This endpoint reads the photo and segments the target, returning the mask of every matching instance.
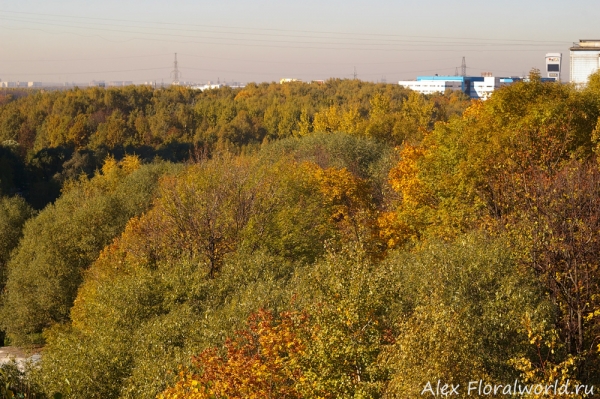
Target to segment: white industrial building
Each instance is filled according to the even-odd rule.
[[[570,81],[578,86],[583,86],[587,84],[589,76],[597,71],[600,66],[600,40],[580,40],[579,43],[575,43],[570,49]]]
[[[240,82],[232,81],[221,83],[219,80],[216,84],[209,81],[205,85],[198,84],[193,84],[187,85],[192,89],[200,90],[202,91],[215,89],[219,89],[224,87],[228,87],[234,89],[240,88],[244,88],[245,84]]]
[[[443,93],[447,90],[463,90],[463,84],[462,80],[451,79],[453,80],[440,79],[427,79],[427,77],[418,77],[416,81],[399,81],[399,85],[404,86],[404,87],[423,94]],[[440,77],[443,78],[454,78],[452,77]]]
[[[208,83],[204,85],[200,85],[190,86],[191,89],[194,89],[202,91],[215,89],[219,89],[225,86],[224,84],[219,83],[215,84],[211,84],[211,82],[208,82]]]
[[[468,95],[472,98],[480,99],[485,100],[492,94],[494,90],[514,83],[523,79],[515,77],[500,77],[486,76],[483,81],[474,81],[471,86],[471,89]]]
[[[416,81],[399,81],[399,85],[403,86],[423,94],[443,93],[447,90],[460,90],[474,99],[480,99],[484,100],[488,98],[494,90],[523,79],[515,77],[473,76],[439,76],[419,76]]]

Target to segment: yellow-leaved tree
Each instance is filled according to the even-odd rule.
[[[597,98],[589,91],[579,91],[570,86],[542,82],[534,72],[528,82],[521,82],[497,91],[487,101],[473,103],[460,118],[437,124],[418,147],[406,146],[400,150],[400,161],[390,173],[390,184],[398,192],[397,216],[406,233],[400,241],[405,242],[438,239],[450,240],[473,229],[485,229],[496,234],[506,234],[513,237],[513,244],[520,254],[522,264],[534,270],[558,306],[559,316],[556,326],[564,346],[563,356],[574,356],[577,360],[576,373],[570,376],[586,382],[595,381],[590,364],[595,364],[598,354],[590,349],[597,338],[598,316],[594,311],[600,288],[596,276],[598,268],[598,241],[592,231],[597,231],[598,217],[593,204],[598,193],[598,171],[594,151],[594,134],[600,112]],[[555,365],[563,361],[556,354]]]

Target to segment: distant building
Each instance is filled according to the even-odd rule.
[[[483,81],[474,81],[472,84],[470,93],[468,93],[471,98],[481,99],[484,100],[490,97],[493,92],[497,89],[505,86],[510,85],[523,79],[515,77],[503,77],[485,76]]]
[[[42,82],[28,82],[27,85],[27,87],[32,88],[38,87],[42,87]]]
[[[106,87],[105,81],[98,81],[94,80],[89,83],[89,87],[102,87],[102,88]]]
[[[200,85],[190,86],[191,89],[194,89],[203,91],[213,89],[219,89],[223,87],[224,87],[224,85],[220,83],[216,84],[211,84],[209,81],[208,83],[204,85]]]
[[[466,92],[470,83],[469,79],[461,76],[439,76],[419,76],[416,81],[399,81],[399,85],[400,85],[423,94],[443,93],[447,90],[458,90]]]
[[[582,87],[587,84],[589,76],[597,71],[600,66],[600,40],[580,40],[579,43],[573,43],[573,45],[570,49],[570,82]]]
[[[419,76],[416,81],[398,81],[400,85],[423,94],[443,93],[447,90],[459,90],[463,92],[473,99],[478,99],[485,100],[498,88],[512,84],[518,81],[526,81],[528,78],[514,77],[495,77],[486,72],[481,76]],[[552,81],[555,79],[542,78],[542,81]]]
[[[131,85],[133,85],[133,82],[131,81],[111,81],[106,85],[109,87],[123,87]]]
[[[294,82],[301,82],[301,80],[293,78],[283,78],[281,79],[280,80],[280,84]]]
[[[231,81],[227,82],[227,81],[222,82],[218,81],[217,83],[213,83],[209,80],[206,84],[194,83],[189,82],[185,82],[185,86],[186,86],[192,89],[204,91],[214,89],[218,89],[226,87],[233,89],[245,88],[243,87],[247,86],[243,83],[235,81]]]
[[[547,53],[545,58],[546,62],[546,69],[547,77],[555,80],[556,81],[561,81],[561,71],[562,53]]]
[[[225,85],[233,89],[242,88],[244,88],[246,85],[244,83],[233,81],[229,81],[231,82],[226,82]]]

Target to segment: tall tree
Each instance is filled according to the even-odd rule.
[[[46,208],[25,225],[22,239],[9,263],[6,289],[3,294],[2,325],[14,341],[22,343],[40,339],[39,333],[54,323],[67,321],[71,307],[82,279],[82,273],[98,255],[101,249],[111,241],[124,227],[129,218],[141,212],[149,206],[154,195],[159,176],[168,170],[168,165],[164,164],[146,166],[135,172],[126,168],[127,162],[117,165],[113,159],[107,159],[101,174],[90,180],[84,179],[71,185],[56,203]]]

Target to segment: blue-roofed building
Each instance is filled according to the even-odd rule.
[[[447,90],[459,90],[475,99],[486,99],[496,88],[512,83],[507,81],[508,78],[499,78],[491,76],[441,76],[435,75],[433,76],[418,76],[415,81],[399,81],[400,85],[423,94],[443,93]]]
[[[436,75],[432,76],[418,76],[416,80],[412,81],[399,81],[399,85],[403,86],[423,94],[443,93],[447,90],[460,90],[474,99],[487,99],[493,91],[501,87],[506,86],[518,81],[526,81],[528,78],[514,77],[474,76],[441,76]],[[542,81],[554,81],[554,79],[542,78]]]

